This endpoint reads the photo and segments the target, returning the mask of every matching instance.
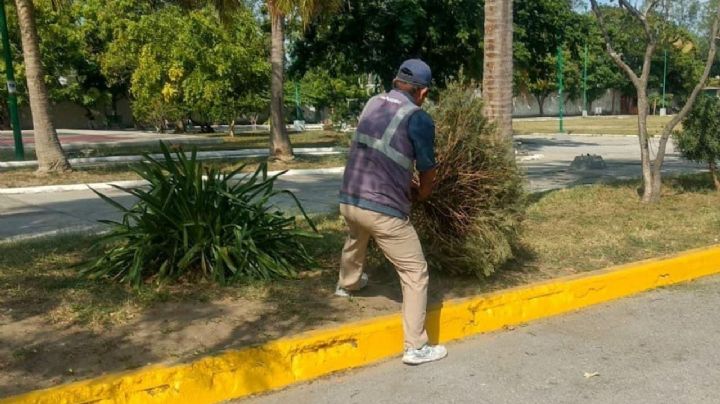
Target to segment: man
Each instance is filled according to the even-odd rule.
[[[340,210],[349,228],[349,234],[342,253],[342,263],[336,295],[347,296],[367,285],[368,277],[363,271],[369,239],[373,238],[396,269],[401,280],[403,299],[403,321],[405,344],[403,363],[414,365],[439,360],[448,355],[445,346],[429,346],[425,324],[428,281],[428,268],[417,233],[409,220],[412,199],[424,200],[431,194],[435,175],[434,144],[435,129],[431,117],[420,108],[427,97],[432,76],[429,66],[419,59],[410,59],[402,64],[393,83],[393,91],[370,98],[362,113],[351,148],[340,194]],[[419,184],[413,183],[413,162],[419,172]]]

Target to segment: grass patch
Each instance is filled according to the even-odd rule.
[[[200,144],[196,146],[199,151],[223,151],[245,149],[269,149],[269,132],[258,133],[238,134],[233,137],[220,133],[205,135],[209,137],[222,139],[222,143],[214,144]],[[289,134],[293,147],[297,148],[316,147],[348,147],[350,134],[331,131],[307,131]],[[89,150],[67,152],[70,157],[100,157],[109,156],[140,155],[144,153],[161,153],[158,143],[147,146],[133,146],[101,147]],[[183,145],[184,149],[189,149],[189,145]]]
[[[564,120],[564,129],[566,134],[592,134],[631,135],[637,135],[637,116],[621,116],[609,118],[603,117],[573,118]],[[559,126],[557,120],[538,121],[521,119],[523,120],[513,120],[513,130],[515,134],[550,133],[557,133]],[[672,116],[648,116],[648,133],[651,135],[659,134],[665,124],[671,120]],[[681,124],[676,129],[681,129]]]
[[[348,147],[351,139],[351,133],[346,133],[331,131],[305,131],[307,132],[291,133],[290,137],[293,147]],[[269,140],[269,133],[261,133],[257,134],[244,134],[233,137],[225,135],[222,136],[225,146],[233,146],[237,148],[265,148],[269,147],[268,138]]]
[[[638,182],[621,182],[611,185],[584,186],[571,189],[560,190],[534,196],[535,201],[530,205],[522,242],[533,257],[521,263],[551,274],[561,271],[587,271],[670,254],[702,246],[720,243],[720,193],[713,192],[711,180],[707,174],[681,176],[667,179],[663,197],[659,203],[650,205],[640,203],[637,193]]]
[[[14,149],[10,148],[0,148],[0,162],[12,161],[16,161],[15,153]],[[33,150],[24,149],[25,159],[30,159],[34,160],[36,157]]]
[[[664,198],[656,205],[641,204],[637,196],[637,182],[587,186],[533,195],[521,241],[523,248],[519,258],[506,266],[506,270],[479,282],[475,277],[458,277],[440,274],[433,275],[431,294],[437,298],[456,297],[518,284],[527,281],[593,270],[720,243],[720,194],[712,191],[709,175],[688,175],[667,180]],[[105,326],[126,321],[147,307],[160,302],[184,300],[207,301],[229,297],[239,297],[284,303],[290,315],[294,309],[292,302],[304,304],[324,293],[329,294],[334,286],[344,235],[344,222],[335,215],[328,215],[317,220],[322,239],[306,241],[307,248],[317,260],[317,267],[300,275],[302,281],[257,282],[221,287],[210,284],[182,284],[171,286],[146,286],[136,289],[102,281],[91,281],[78,277],[76,266],[99,253],[89,249],[95,238],[91,236],[59,237],[0,245],[0,302],[2,306],[34,314],[46,313],[55,322]],[[389,269],[389,265],[377,253],[371,258],[370,267]],[[385,271],[389,285],[395,282],[393,271]]]
[[[238,134],[232,137],[222,133],[207,135],[209,137],[222,139],[222,143],[212,144],[197,144],[198,151],[222,151],[244,149],[269,149],[269,132],[260,133]],[[316,147],[348,147],[351,134],[332,131],[310,131],[293,133],[289,134],[293,147],[299,148]],[[147,153],[161,153],[158,143],[154,143],[150,145],[136,146],[131,145],[125,146],[121,144],[115,147],[100,146],[78,150],[65,150],[69,158],[140,155]],[[15,161],[15,154],[13,149],[0,149],[0,161]],[[36,160],[34,149],[25,148],[25,160]],[[190,146],[185,145],[186,149]]]
[[[0,175],[0,188],[20,187],[44,185],[50,185],[103,182],[126,180],[136,180],[140,178],[132,169],[131,164],[119,165],[75,168],[72,172],[55,174],[37,175],[34,169],[12,169],[2,171]],[[323,155],[319,156],[299,155],[291,162],[273,161],[268,162],[268,168],[275,171],[280,170],[335,167],[344,166],[346,157],[343,153],[336,155]],[[243,164],[247,164],[245,171],[253,171],[259,164],[269,160],[264,158],[252,158],[208,161],[207,165],[226,170],[231,170]]]

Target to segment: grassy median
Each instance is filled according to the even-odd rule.
[[[151,362],[183,361],[218,350],[254,343],[320,327],[399,311],[401,299],[397,276],[378,253],[369,262],[370,288],[351,300],[332,298],[344,233],[343,221],[334,214],[317,219],[322,238],[308,241],[308,248],[317,259],[317,266],[302,273],[300,279],[270,283],[260,282],[221,287],[205,282],[186,282],[170,286],[145,285],[137,290],[110,282],[86,280],[77,275],[77,266],[100,253],[90,248],[97,237],[85,235],[0,244],[0,338],[7,342],[0,349],[0,372],[0,390],[19,391],[70,381],[108,371],[130,369]],[[532,195],[524,226],[522,249],[515,260],[490,278],[456,277],[432,274],[430,302],[465,296],[669,254],[720,243],[720,193],[713,192],[708,175],[688,175],[667,180],[663,199],[657,205],[640,204],[636,182],[584,186]]]

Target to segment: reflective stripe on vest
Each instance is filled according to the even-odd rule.
[[[410,170],[412,167],[412,160],[391,146],[394,135],[398,127],[405,117],[421,108],[411,103],[405,105],[398,110],[383,134],[382,138],[379,139],[363,133],[355,132],[355,141],[368,146],[378,151],[405,169]]]

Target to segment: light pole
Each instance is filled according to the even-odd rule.
[[[564,94],[563,96],[564,88],[563,80],[564,78],[564,63],[563,58],[562,47],[558,45],[557,52],[557,69],[558,91],[559,113],[559,133],[564,133]]]
[[[300,89],[300,84],[296,82],[295,85],[295,94],[296,114],[296,120],[300,121],[301,120],[301,110]]]
[[[588,114],[587,88],[587,76],[588,54],[588,46],[586,42],[584,50],[584,55],[583,78],[583,107],[582,116],[587,118]]]
[[[666,89],[667,67],[667,58],[668,54],[667,49],[665,49],[664,54],[664,69],[663,73],[662,96],[662,107],[660,110],[660,115],[664,117],[667,113],[666,104]]]
[[[18,110],[17,95],[17,88],[14,75],[14,71],[8,31],[4,0],[0,0],[0,34],[2,37],[2,43],[4,54],[6,75],[7,79],[8,99],[8,103],[11,122],[14,138],[15,156],[17,160],[24,160],[24,150]]]

